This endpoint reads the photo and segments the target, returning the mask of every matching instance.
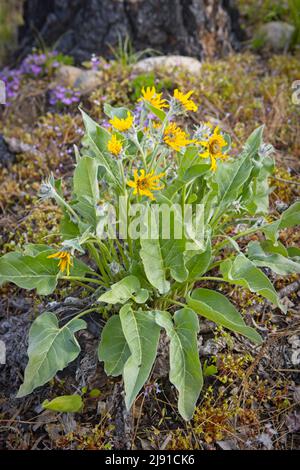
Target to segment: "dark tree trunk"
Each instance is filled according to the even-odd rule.
[[[24,7],[24,23],[19,32],[20,53],[27,53],[32,47],[43,43],[49,47],[53,47],[65,53],[73,55],[77,63],[90,57],[92,53],[107,56],[111,55],[110,45],[116,45],[119,36],[124,37],[128,35],[131,39],[135,50],[141,50],[147,48],[152,48],[161,52],[194,56],[200,59],[207,56],[217,56],[224,55],[237,46],[242,34],[238,24],[238,13],[234,6],[234,0],[42,0],[25,0]]]

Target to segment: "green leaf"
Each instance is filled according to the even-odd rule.
[[[141,244],[140,255],[148,281],[162,294],[168,292],[170,288],[170,283],[168,279],[169,275],[175,280],[179,282],[184,282],[187,278],[188,272],[185,266],[184,253],[186,245],[186,241],[183,235],[179,238],[175,238],[175,231],[174,227],[177,222],[177,215],[175,212],[174,218],[170,217],[170,230],[168,235],[164,239],[162,232],[162,227],[155,217],[151,217],[151,230],[157,235],[157,239],[154,235],[151,239],[147,239],[142,236],[140,239],[140,246]],[[167,212],[168,218],[171,212]],[[168,201],[166,208],[170,202]]]
[[[152,285],[162,294],[167,293],[170,288],[170,283],[167,279],[167,272],[170,271],[172,278],[179,282],[186,281],[188,273],[185,266],[184,260],[185,240],[181,239],[174,240],[148,239],[141,239],[141,247],[140,254],[147,278]]]
[[[0,259],[0,285],[3,285],[4,283],[11,282],[22,288],[29,290],[36,289],[38,294],[43,295],[49,295],[55,290],[57,283],[59,272],[57,265],[57,260],[51,259],[46,259],[50,252],[51,251],[43,251],[35,256],[24,255],[21,253],[14,252],[8,253],[1,258]]]
[[[107,116],[111,118],[116,117],[123,119],[127,117],[127,112],[128,114],[129,109],[124,107],[114,107],[107,103],[105,103],[104,106],[104,111]]]
[[[216,323],[230,330],[241,334],[248,338],[255,343],[262,344],[262,337],[252,328],[246,325],[241,315],[229,301],[225,296],[215,291],[203,288],[199,288],[193,291],[192,295],[187,297],[187,303],[195,312]]]
[[[147,301],[149,293],[146,289],[141,289],[140,282],[138,278],[132,275],[131,275],[124,278],[120,281],[111,286],[111,289],[100,296],[98,300],[104,302],[111,304],[121,303],[122,304],[126,303],[130,299],[131,299],[138,303],[143,303]]]
[[[218,199],[215,212],[213,217],[213,221],[218,220],[219,216],[225,209],[242,194],[243,188],[248,179],[255,164],[254,157],[256,156],[262,141],[263,126],[261,126],[251,134],[246,143],[242,155],[233,162],[224,163],[218,166],[218,168],[215,174],[215,180],[219,189]]]
[[[134,312],[129,305],[124,305],[120,311],[120,318],[124,334],[131,354],[125,364],[123,374],[125,390],[125,401],[127,409],[130,409],[136,397],[143,386],[148,379],[156,356],[159,338],[160,330],[159,326],[155,322],[155,320],[151,312],[146,312],[140,311]]]
[[[217,374],[218,370],[216,366],[213,364],[212,364],[208,366],[207,364],[207,360],[206,359],[203,365],[203,376],[205,377],[209,377]]]
[[[247,288],[251,291],[261,295],[278,307],[284,312],[286,312],[286,307],[282,305],[272,284],[268,278],[261,270],[256,267],[254,263],[241,253],[236,257],[233,261],[229,259],[225,260],[220,266],[221,271],[224,279],[232,284],[242,286]]]
[[[282,213],[280,218],[263,229],[263,231],[268,240],[273,241],[271,242],[276,243],[278,236],[278,231],[287,228],[293,227],[300,224],[300,201],[296,201],[295,203],[290,206],[287,210]]]
[[[268,179],[272,174],[274,170],[274,159],[271,157],[261,156],[259,162],[255,162],[258,168],[256,176],[250,175],[249,182],[246,186],[245,198],[244,196],[242,202],[251,215],[260,214],[264,214],[268,213],[269,209],[269,195],[272,190],[269,186],[269,182]]]
[[[96,159],[89,157],[82,157],[75,168],[73,180],[73,188],[77,202],[74,206],[85,222],[87,222],[95,231],[97,224],[97,204],[99,201],[99,187],[97,174],[99,163]]]
[[[300,248],[299,248],[295,246],[289,246],[291,247],[287,247],[287,255],[291,258],[300,259]]]
[[[86,131],[86,141],[88,145],[94,153],[96,158],[101,166],[105,168],[111,182],[116,186],[122,189],[121,178],[118,165],[116,161],[112,158],[107,149],[108,142],[111,138],[111,134],[99,125],[93,120],[82,110],[81,111]]]
[[[177,389],[179,394],[178,407],[179,412],[185,420],[190,420],[193,415],[196,403],[203,385],[203,381],[201,367],[197,345],[197,334],[199,330],[199,323],[198,318],[194,311],[188,308],[183,308],[174,314],[174,323],[171,316],[168,312],[160,311],[155,312],[155,319],[158,324],[165,329],[170,340],[170,381],[174,384]]]
[[[190,282],[202,276],[207,270],[210,264],[212,255],[211,248],[211,244],[208,240],[205,251],[201,253],[197,253],[190,257],[188,261],[186,262],[186,266],[189,272],[188,279]]]
[[[50,410],[60,412],[78,412],[82,409],[83,405],[82,397],[79,395],[67,395],[63,396],[57,397],[50,401],[46,400],[42,403],[42,408]]]
[[[24,381],[18,392],[17,397],[20,398],[29,394],[36,388],[43,385],[56,375],[58,371],[62,370],[79,355],[80,347],[78,342],[74,335],[78,331],[86,328],[86,322],[81,319],[74,319],[59,329],[58,320],[54,314],[49,312],[45,312],[34,320],[29,332],[29,344],[28,351],[29,361],[25,370]]]
[[[248,251],[247,253],[250,260],[257,266],[264,267],[268,267],[277,274],[282,275],[286,275],[294,273],[300,273],[300,263],[294,261],[283,255],[277,251],[278,247],[274,247],[274,251],[270,245],[261,244],[256,241],[254,242],[250,242],[248,246]]]
[[[197,178],[204,175],[208,172],[210,168],[210,164],[197,164],[199,165],[194,165],[187,169],[182,178],[176,178],[161,194],[165,197],[171,201],[178,192],[182,189],[184,185],[191,182]],[[160,199],[158,196],[158,202]]]
[[[181,179],[183,178],[187,170],[195,164],[199,162],[199,160],[201,161],[198,155],[199,153],[199,148],[195,146],[190,146],[188,147],[187,147],[183,155],[182,155],[178,171],[178,178]]]
[[[80,231],[77,224],[73,222],[70,218],[68,212],[67,214],[66,210],[60,222],[60,229],[59,229],[61,236],[63,240],[71,239],[76,238],[79,234],[80,236]]]
[[[117,376],[123,373],[123,369],[126,362],[130,355],[130,350],[127,344],[123,331],[119,315],[113,315],[107,322],[102,332],[98,350],[98,360],[104,362],[104,369],[107,374],[113,376]]]
[[[155,107],[151,104],[150,103],[145,101],[146,108],[163,122],[166,117],[166,113],[161,109],[159,109]]]
[[[250,156],[251,159],[257,155],[258,151],[261,146],[263,139],[263,137],[264,125],[261,126],[254,130],[247,140],[244,147],[243,154],[243,155]]]

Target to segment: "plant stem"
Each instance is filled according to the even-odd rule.
[[[70,321],[74,321],[72,320],[77,319],[85,315],[93,312],[99,310],[99,305],[98,307],[94,307],[86,310],[80,313],[71,319]]]
[[[76,276],[63,276],[59,278],[62,280],[74,281],[78,281],[84,283],[88,283],[90,282],[99,285],[103,286],[107,285],[103,282],[99,280],[92,278],[88,278]]]
[[[229,282],[225,280],[225,279],[217,277],[209,276],[205,277],[201,277],[196,280],[199,281],[212,281],[227,282]]]
[[[269,226],[271,224],[266,224],[259,227],[251,228],[232,237],[230,237],[234,240],[249,235],[258,231],[262,231],[265,228]],[[221,242],[214,247],[214,254],[215,254],[219,251],[231,241],[227,239],[222,242]]]

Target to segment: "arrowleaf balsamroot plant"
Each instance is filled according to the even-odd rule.
[[[87,326],[82,317],[92,312],[106,313],[109,318],[101,334],[98,353],[108,375],[115,376],[123,375],[126,405],[129,409],[149,377],[155,360],[160,336],[163,332],[169,337],[170,380],[178,392],[178,410],[185,420],[191,419],[203,382],[197,342],[200,318],[204,317],[258,344],[262,342],[261,336],[247,324],[233,304],[221,293],[203,287],[203,281],[220,281],[245,288],[262,296],[285,313],[285,309],[268,277],[260,268],[266,266],[281,276],[300,271],[300,250],[283,246],[278,237],[280,230],[300,224],[300,202],[296,202],[276,220],[270,221],[268,179],[274,168],[272,147],[262,142],[263,127],[256,129],[248,139],[240,155],[232,157],[230,137],[218,127],[205,122],[189,132],[175,121],[175,117],[198,110],[190,92],[185,94],[178,90],[168,100],[151,87],[143,89],[138,105],[141,113],[138,121],[131,110],[106,104],[104,108],[111,125],[109,130],[103,128],[82,111],[85,132],[81,149],[75,148],[76,161],[70,198],[66,201],[62,188],[62,182],[51,177],[41,185],[40,198],[53,198],[62,209],[63,215],[60,226],[61,246],[26,245],[22,251],[6,253],[0,260],[0,284],[12,282],[22,288],[35,289],[39,295],[51,295],[61,280],[88,285],[92,292],[88,309],[61,325],[55,314],[48,312],[38,315],[29,332],[28,364],[17,397],[23,397],[47,382],[80,354],[80,346],[74,334]],[[258,239],[241,248],[239,242],[244,236],[259,233]],[[166,221],[169,209],[169,230],[167,236],[158,220]],[[151,235],[147,229],[147,222],[154,207],[158,216],[151,219]],[[227,236],[228,228],[234,226],[234,237]],[[80,259],[84,255],[93,261],[87,264]],[[213,269],[219,271],[218,275],[205,275]],[[114,219],[109,208],[113,208]],[[178,227],[182,229],[178,237]]]

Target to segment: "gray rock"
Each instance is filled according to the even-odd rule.
[[[34,45],[38,45],[39,37],[48,46],[55,44],[56,49],[73,56],[77,64],[89,59],[93,53],[107,57],[112,57],[112,52],[110,46],[117,46],[119,37],[130,37],[135,51],[151,48],[164,54],[181,54],[202,58],[212,44],[216,55],[226,54],[234,48],[238,47],[239,39],[243,39],[243,33],[239,25],[239,14],[234,0],[219,1],[213,0],[148,0],[115,0],[111,1],[97,0],[50,0],[41,2],[40,0],[24,0],[24,7],[23,23],[19,31],[18,40],[22,54],[29,52]]]
[[[176,69],[185,71],[190,73],[194,75],[199,75],[201,68],[201,62],[194,58],[185,56],[175,55],[167,56],[150,57],[142,60],[137,63],[133,68],[133,73],[146,73],[157,70],[162,68],[170,70]]]
[[[97,71],[80,69],[79,67],[62,65],[58,70],[56,75],[55,80],[52,85],[53,87],[59,85],[76,89],[83,95],[88,94],[98,87],[101,81],[102,73]]]
[[[15,162],[15,153],[11,152],[8,145],[3,136],[0,133],[0,165],[6,167],[10,165]]]
[[[262,41],[262,46],[269,49],[273,50],[275,52],[282,52],[288,50],[291,44],[292,38],[295,31],[295,27],[285,22],[279,21],[274,21],[262,25],[259,29],[257,33],[256,38]]]

